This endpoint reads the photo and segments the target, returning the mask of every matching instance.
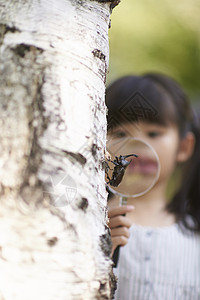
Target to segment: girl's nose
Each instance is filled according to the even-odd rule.
[[[139,129],[135,131],[133,135],[134,138],[143,139],[143,140],[146,139],[147,139],[147,138],[143,132],[138,128]]]
[[[135,133],[134,131],[133,137],[137,139],[139,139],[146,143],[151,144],[152,144],[152,140],[141,130],[138,129]]]

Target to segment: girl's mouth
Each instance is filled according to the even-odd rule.
[[[158,169],[158,165],[157,161],[151,158],[146,157],[142,157],[140,156],[137,158],[132,160],[128,167],[126,172],[130,174],[137,173],[144,175],[152,175],[156,173]]]

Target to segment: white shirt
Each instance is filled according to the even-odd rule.
[[[118,278],[118,286],[115,295],[115,300],[200,300],[200,234],[187,230],[177,224],[173,224],[172,226],[156,228],[150,227],[145,227],[138,225],[132,225],[130,228],[130,236],[128,244],[120,248],[120,254],[117,268],[114,271]]]

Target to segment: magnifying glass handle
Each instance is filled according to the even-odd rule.
[[[112,260],[113,258],[114,266],[115,267],[117,267],[119,256],[120,245],[119,247],[118,245],[113,254]],[[120,196],[120,206],[128,204],[127,203],[127,197],[123,196]],[[127,214],[122,214],[122,216],[124,216]]]
[[[117,246],[117,247],[114,252],[113,255],[112,259],[114,264],[115,269],[116,268],[118,263],[119,256],[120,246]],[[124,217],[126,214],[123,214]]]
[[[114,268],[116,268],[117,267],[119,255],[120,246],[117,246],[117,247],[114,252],[113,256],[112,260],[113,258]]]

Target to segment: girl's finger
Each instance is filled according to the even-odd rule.
[[[118,206],[120,207],[113,208],[109,210],[108,211],[108,217],[111,218],[115,216],[126,214],[128,212],[132,211],[134,208],[134,206],[130,205],[124,205],[122,206]]]
[[[111,237],[122,236],[127,237],[125,238],[129,238],[130,234],[128,228],[126,227],[118,227],[120,228],[115,228],[111,230]]]
[[[117,247],[118,246],[125,246],[128,242],[128,238],[127,238],[123,236],[119,236],[117,237],[113,237],[112,240],[112,252],[111,256],[113,255],[114,251]]]
[[[121,226],[123,227],[127,227],[129,228],[132,224],[130,220],[125,216],[121,215],[118,215],[118,216],[110,218],[109,223],[110,230],[111,229]]]

